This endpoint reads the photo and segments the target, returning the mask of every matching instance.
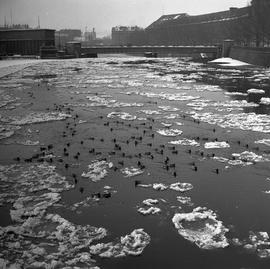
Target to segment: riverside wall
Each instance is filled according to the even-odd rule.
[[[246,62],[255,65],[267,67],[270,67],[270,48],[262,48],[244,47],[240,47],[234,46],[232,47],[231,47],[229,55],[231,58]]]

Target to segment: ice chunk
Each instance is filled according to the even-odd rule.
[[[169,188],[168,187],[168,186],[165,185],[161,183],[155,183],[154,182],[153,187],[154,190],[163,191]]]
[[[184,183],[176,182],[178,183],[174,183],[169,186],[170,189],[181,192],[185,192],[190,190],[193,189],[193,185],[189,183]]]
[[[158,200],[156,199],[147,199],[143,201],[143,204],[147,206],[151,206],[149,207],[153,206],[153,205],[158,203]]]
[[[200,146],[200,143],[199,143],[194,140],[192,140],[184,138],[184,139],[174,141],[170,141],[169,143],[175,145],[190,146],[196,146],[196,147]]]
[[[261,98],[260,103],[260,104],[269,105],[270,105],[270,98],[265,97]]]
[[[139,208],[138,211],[140,213],[143,215],[151,215],[151,214],[153,215],[161,212],[161,209],[156,207],[150,207],[146,209],[144,208]]]
[[[71,116],[71,115],[63,113],[53,112],[46,113],[44,112],[34,112],[25,116],[19,117],[20,116],[15,117],[11,117],[6,119],[6,120],[9,124],[16,125],[23,125],[40,123],[44,122],[55,121],[66,120],[64,119],[72,117]]]
[[[136,116],[134,116],[128,113],[124,112],[112,112],[108,114],[107,117],[109,118],[113,118],[117,117],[121,119],[131,121],[136,119]]]
[[[249,235],[249,239],[245,242],[244,247],[246,250],[250,250],[255,251],[259,258],[263,259],[270,258],[270,245],[269,236],[267,232],[250,232]]]
[[[246,152],[238,153],[233,153],[232,155],[242,161],[247,162],[268,162],[270,161],[269,156],[262,156],[258,155],[253,152],[245,151]]]
[[[250,89],[246,91],[248,92],[246,93],[251,94],[265,94],[265,91],[261,89]]]
[[[160,129],[156,132],[163,136],[170,136],[172,137],[177,136],[182,134],[182,131],[178,129]]]
[[[231,146],[226,142],[208,142],[204,144],[204,147],[207,149],[217,149],[224,148],[228,148]]]
[[[128,167],[121,169],[121,171],[124,175],[126,177],[131,177],[139,175],[143,173],[144,171],[139,168],[131,167],[130,168]]]
[[[270,146],[270,139],[264,139],[256,141],[253,143],[258,144],[264,144],[268,146]]]
[[[180,202],[180,203],[185,205],[192,206],[193,204],[190,197],[184,196],[178,196],[176,197],[178,202]]]
[[[112,258],[124,257],[128,255],[136,256],[141,255],[146,246],[150,243],[150,236],[142,229],[136,229],[130,234],[120,238],[120,240],[115,242],[105,243],[100,243],[96,245],[93,245],[89,247],[90,251],[90,253],[94,255],[98,255],[101,257],[105,258],[109,258],[114,257]]]
[[[228,239],[224,236],[229,230],[225,227],[223,225],[222,221],[217,220],[217,215],[213,211],[206,208],[198,207],[189,213],[181,213],[175,214],[172,220],[179,234],[188,240],[196,244],[200,248],[210,250],[210,249],[223,248],[229,246]]]
[[[84,172],[82,173],[82,177],[90,178],[93,182],[96,182],[104,178],[108,173],[107,169],[113,167],[113,163],[111,162],[107,162],[103,160],[104,161],[95,160],[89,165],[88,166],[88,172]]]

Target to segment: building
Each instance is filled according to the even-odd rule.
[[[112,28],[112,45],[117,45],[115,46],[123,45],[121,46],[134,45],[144,45],[146,42],[144,29],[141,28],[137,26],[130,27],[124,26],[118,26]]]
[[[40,47],[45,46],[54,46],[55,44],[54,33],[55,35],[55,30],[47,29],[0,29],[0,55],[13,55],[17,54],[22,55],[39,55],[40,51]]]
[[[62,29],[60,30],[55,32],[55,44],[58,49],[63,49],[65,46],[67,42],[71,42],[76,40],[80,40],[81,42],[82,33],[80,29]]]
[[[245,7],[243,8],[231,8],[230,10],[202,15],[192,16],[185,13],[174,14],[161,16],[159,19],[146,28],[147,43],[153,45],[211,45],[221,43],[226,39],[233,39],[239,44],[249,42],[252,35],[250,26],[251,20],[251,16],[250,7]]]

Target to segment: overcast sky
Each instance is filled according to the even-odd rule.
[[[41,28],[48,28],[58,29],[67,28],[74,28],[84,30],[87,25],[88,29],[95,27],[99,37],[100,36],[108,35],[111,31],[111,27],[118,25],[137,25],[143,27],[150,25],[153,21],[159,18],[162,14],[185,13],[193,15],[225,10],[231,7],[242,7],[247,5],[248,0],[0,0],[0,25],[4,24],[5,16],[7,23],[11,23],[11,16],[14,24],[28,24],[32,27],[36,27],[38,23],[38,15],[40,18]]]

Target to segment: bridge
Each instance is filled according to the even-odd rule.
[[[205,54],[209,54],[214,58],[218,57],[221,52],[220,46],[98,46],[94,47],[81,47],[81,54],[88,54],[92,55],[99,54],[141,54],[150,53],[160,55],[172,54],[173,55],[189,55],[205,53]]]
[[[150,45],[144,46],[100,46],[82,47],[80,42],[67,42],[66,45],[68,54],[76,57],[80,57],[82,55],[87,55],[91,56],[102,54],[133,54],[144,55],[145,53],[149,53],[154,54],[158,56],[167,55],[190,55],[199,54],[203,53],[214,58],[221,56],[221,46],[148,46]]]

